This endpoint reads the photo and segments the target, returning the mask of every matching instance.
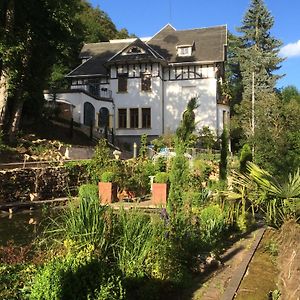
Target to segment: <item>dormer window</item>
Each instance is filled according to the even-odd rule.
[[[143,54],[146,52],[143,49],[137,46],[133,46],[129,48],[128,47],[127,51],[122,53],[122,55],[126,55],[139,54]]]
[[[190,45],[184,45],[180,46],[177,46],[177,55],[180,56],[191,56],[192,54],[192,46]]]

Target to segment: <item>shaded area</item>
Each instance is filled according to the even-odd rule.
[[[268,246],[275,234],[276,233],[269,230],[264,236],[249,266],[241,284],[238,290],[237,295],[234,299],[241,300],[263,300],[268,299],[270,292],[277,289],[276,282],[277,280],[278,270],[275,263],[275,259],[267,249]]]

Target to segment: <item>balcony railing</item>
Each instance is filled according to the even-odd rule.
[[[104,87],[102,87],[98,84],[91,84],[87,85],[87,91],[91,94],[97,97],[109,99],[113,98],[112,97],[112,91]]]

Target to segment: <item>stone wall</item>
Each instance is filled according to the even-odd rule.
[[[0,170],[0,203],[25,202],[33,200],[42,200],[53,199],[59,197],[65,197],[69,195],[75,195],[77,192],[77,188],[82,184],[87,182],[88,178],[85,165],[76,165],[71,168],[62,166],[54,167],[32,168],[8,170]]]

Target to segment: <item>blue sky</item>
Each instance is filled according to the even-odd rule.
[[[186,29],[212,26],[217,25],[227,24],[230,31],[235,32],[236,27],[240,26],[242,19],[250,4],[250,0],[161,0],[91,0],[93,5],[98,6],[108,14],[116,25],[118,29],[127,28],[130,33],[133,33],[140,37],[152,36],[166,24],[170,23],[177,29]],[[275,19],[275,23],[271,34],[283,42],[282,55],[288,58],[283,63],[279,73],[287,75],[277,83],[279,88],[288,85],[295,85],[300,90],[300,13],[300,0],[265,0],[266,5]]]

